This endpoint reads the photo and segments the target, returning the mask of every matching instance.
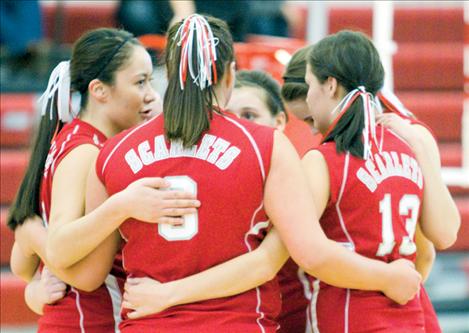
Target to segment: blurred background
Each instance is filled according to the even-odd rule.
[[[14,235],[6,227],[7,213],[23,175],[29,156],[29,147],[39,115],[35,101],[46,87],[49,74],[59,61],[69,59],[71,52],[71,44],[86,30],[101,27],[123,27],[141,37],[141,41],[152,50],[157,65],[165,40],[162,35],[170,22],[186,15],[189,7],[224,19],[231,25],[236,42],[235,50],[238,69],[256,69],[268,71],[280,81],[284,67],[295,50],[309,43],[313,43],[328,34],[345,28],[363,31],[372,37],[381,54],[388,77],[386,84],[418,118],[430,126],[438,139],[443,168],[443,176],[456,202],[462,217],[462,224],[457,242],[448,250],[437,253],[436,261],[426,287],[436,309],[444,333],[469,333],[469,1],[256,1],[240,0],[180,2],[182,8],[173,12],[167,1],[145,0],[69,1],[2,0],[0,4],[0,152],[1,156],[0,227],[1,298],[0,332],[34,332],[37,316],[28,310],[23,300],[24,283],[12,275],[8,265]],[[162,95],[165,89],[164,68],[155,66],[155,86]]]

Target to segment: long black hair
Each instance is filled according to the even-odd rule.
[[[180,139],[185,147],[190,147],[198,141],[202,133],[209,129],[213,106],[214,85],[210,85],[202,89],[189,77],[184,81],[182,90],[180,84],[180,68],[182,48],[176,37],[180,28],[186,21],[184,20],[173,25],[168,32],[168,41],[165,52],[168,77],[168,85],[163,103],[165,135],[169,139]],[[229,65],[234,59],[233,40],[228,27],[224,21],[212,17],[206,16],[205,19],[210,27],[216,42],[216,53],[217,59],[215,63],[216,68],[211,74],[210,80],[215,82],[215,75],[220,80],[229,69]],[[198,38],[194,38],[192,44],[192,58],[187,60],[195,68],[199,66],[197,55],[199,47],[208,47],[199,45]]]
[[[116,71],[123,66],[130,56],[132,51],[132,45],[140,45],[133,35],[126,31],[108,28],[103,28],[87,32],[74,44],[70,66],[71,90],[81,93],[81,109],[86,108],[88,99],[88,86],[91,81],[96,78],[107,84],[113,85]],[[17,226],[22,224],[26,219],[35,215],[40,215],[40,188],[42,180],[47,156],[54,136],[64,125],[58,116],[57,103],[57,92],[48,102],[45,113],[42,117],[35,139],[29,163],[24,177],[18,191],[14,203],[11,205],[7,225],[14,230]]]
[[[375,95],[382,88],[384,79],[384,70],[377,50],[369,38],[363,33],[345,30],[324,38],[314,45],[308,57],[308,63],[311,67],[313,73],[320,83],[324,83],[329,77],[334,77],[347,93],[362,86],[369,93]],[[335,141],[338,152],[349,152],[356,157],[363,157],[364,146],[361,137],[364,126],[364,106],[361,98],[357,98],[345,112],[334,128],[323,141]]]

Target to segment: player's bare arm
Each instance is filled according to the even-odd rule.
[[[444,183],[441,174],[441,164],[439,152],[436,141],[428,130],[424,127],[420,125],[411,125],[400,117],[394,114],[384,114],[376,117],[382,124],[391,129],[408,142],[416,156],[417,160],[422,171],[425,182],[421,216],[421,225],[424,235],[434,244],[437,249],[445,249],[452,245],[456,240],[461,221],[460,215],[447,187]]]
[[[328,283],[339,287],[366,290],[379,290],[398,303],[404,304],[415,296],[418,291],[421,277],[413,268],[413,264],[405,260],[398,260],[390,264],[386,264],[380,261],[369,259],[349,251],[326,237],[320,226],[316,212],[316,207],[312,207],[311,202],[316,202],[306,183],[301,164],[294,149],[285,137],[281,133],[276,133],[271,168],[266,185],[265,205],[268,213],[277,228],[293,259],[308,273]],[[303,164],[305,171],[314,167],[314,158],[312,162],[306,155]],[[310,188],[316,183],[311,181],[324,175],[309,175]],[[350,274],[339,274],[346,271]],[[400,281],[398,289],[396,281]]]
[[[51,226],[49,233],[47,247],[48,258],[54,266],[65,268],[73,265],[93,251],[102,241],[108,237],[129,217],[136,217],[151,223],[160,223],[177,224],[182,223],[182,215],[194,213],[200,204],[192,194],[178,191],[159,190],[170,186],[167,182],[160,178],[145,178],[137,181],[121,192],[113,196],[90,214],[84,215],[84,186],[80,186],[82,190],[77,196],[77,200],[83,197],[80,201],[82,206],[77,208],[74,214],[70,211],[73,207],[59,207],[51,217]],[[63,161],[63,173],[64,183],[59,190],[52,192],[57,196],[53,200],[61,200],[62,196],[60,191],[67,191],[70,185],[67,175],[77,159],[86,160],[82,154],[88,156],[86,165],[82,166],[86,172],[86,176],[81,181],[86,184],[89,170],[94,168],[94,162],[98,152],[94,146],[84,145],[71,152],[69,162]],[[60,176],[58,169],[55,176]]]
[[[162,284],[150,278],[127,278],[123,300],[123,307],[134,310],[128,314],[129,318],[133,319],[162,311],[168,307],[211,299],[236,295],[256,287],[274,278],[288,258],[288,253],[275,229],[272,229],[257,249],[211,268],[207,270],[185,278]]]

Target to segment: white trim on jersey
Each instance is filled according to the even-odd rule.
[[[44,201],[41,200],[41,212],[43,223],[46,229],[48,228],[48,221],[45,208],[45,204]]]
[[[320,289],[320,281],[321,280],[317,279],[313,282],[313,291],[311,299],[311,307],[310,305],[311,313],[310,312],[311,320],[311,328],[313,332],[314,333],[320,333],[320,332],[318,328],[317,309],[317,300]]]
[[[345,158],[343,174],[342,181],[339,194],[338,199],[335,206],[339,219],[341,227],[348,240],[350,244],[344,243],[343,245],[349,249],[355,252],[355,245],[347,229],[340,209],[340,205],[342,197],[344,191],[348,176],[350,156],[350,154],[348,151]],[[347,293],[344,312],[344,333],[348,333],[348,312],[350,300],[350,289],[347,289]]]
[[[297,271],[297,276],[301,284],[302,284],[304,297],[311,303],[312,298],[312,294],[310,288],[309,280],[304,271],[300,266]],[[303,333],[312,333],[312,331],[308,313],[309,311],[308,306],[305,311],[306,311],[306,317],[305,315],[306,321],[306,325],[305,332]]]
[[[71,287],[71,291],[75,293],[76,295],[76,307],[80,317],[79,324],[81,332],[82,333],[86,333],[84,326],[84,316],[83,312],[81,308],[80,299],[80,295],[78,291],[73,287]]]
[[[350,289],[347,289],[345,306],[344,313],[344,333],[348,333],[349,331],[349,313],[350,297],[350,293],[351,293]]]
[[[353,247],[353,252],[355,249],[355,245],[345,225],[343,217],[340,209],[340,205],[342,197],[345,187],[348,175],[349,162],[350,158],[350,154],[351,153],[347,152],[345,158],[344,168],[343,172],[343,176],[340,190],[337,201],[335,205],[336,209],[339,219],[341,227],[349,242]]]
[[[74,128],[72,132],[73,133],[68,134],[66,140],[62,143],[61,148],[59,152],[56,156],[56,158],[52,161],[50,169],[51,171],[49,172],[54,173],[55,164],[58,158],[63,152],[67,143],[71,140],[71,137],[77,133],[79,129],[80,125],[78,123]]]
[[[124,143],[124,141],[136,131],[144,126],[149,124],[151,123],[159,117],[162,115],[160,114],[159,114],[152,119],[144,123],[143,123],[136,127],[124,136],[114,147],[106,159],[103,165],[101,173],[104,174],[105,169],[110,159],[119,146]]]
[[[121,293],[116,277],[110,274],[109,273],[104,283],[109,293],[111,300],[112,304],[114,321],[115,325],[115,333],[120,333],[119,327],[120,321],[121,323],[120,309],[122,301],[122,297]]]
[[[251,219],[250,228],[246,233],[244,239],[245,244],[248,250],[248,252],[252,252],[252,248],[248,240],[248,236],[252,234],[251,231],[255,229],[255,227],[259,225],[261,223],[266,223],[264,222],[260,222],[255,225],[254,224],[254,220],[259,211],[263,208],[263,201],[261,201],[261,203],[257,209],[254,212]],[[261,304],[262,302],[259,287],[256,287],[256,295],[257,299],[256,312],[259,315],[256,321],[262,333],[265,333],[265,330],[260,321],[264,318],[264,314],[260,309]]]
[[[311,301],[312,295],[311,291],[309,287],[309,281],[307,276],[303,269],[299,267],[297,271],[297,276],[299,280],[303,287],[303,291],[304,295],[307,300]]]
[[[250,142],[256,154],[261,172],[263,180],[264,182],[266,177],[266,176],[264,167],[262,157],[257,144],[251,134],[247,131],[245,127],[236,121],[225,116],[223,116],[224,118],[232,123],[236,126],[241,129],[241,130],[246,136]]]
[[[269,226],[270,222],[268,221],[262,221],[264,222],[259,222],[255,225],[248,231],[248,235],[257,235],[260,231],[261,229],[266,228]]]

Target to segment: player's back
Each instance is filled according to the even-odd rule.
[[[414,242],[415,228],[418,220],[423,190],[423,177],[414,155],[408,145],[391,131],[377,127],[378,139],[383,148],[374,154],[372,159],[364,160],[347,153],[337,153],[335,142],[329,142],[320,146],[319,150],[325,158],[328,167],[330,180],[330,199],[320,220],[321,225],[328,237],[341,243],[346,247],[370,258],[390,262],[400,258],[414,260],[416,248]],[[347,329],[351,332],[371,332],[375,330],[382,332],[405,332],[416,331],[422,327],[423,321],[419,300],[415,298],[405,306],[400,306],[387,298],[382,293],[337,288],[312,280],[313,297],[310,319],[318,327],[320,332],[341,332]]]
[[[264,181],[269,169],[273,140],[273,130],[225,115],[214,113],[209,131],[203,133],[198,143],[186,150],[179,141],[166,141],[164,134],[164,120],[162,115],[135,129],[125,132],[105,147],[98,158],[97,172],[110,194],[120,191],[133,181],[143,177],[168,177],[174,187],[195,192],[201,203],[198,213],[186,218],[183,226],[177,227],[144,223],[129,218],[119,229],[126,242],[123,249],[124,268],[131,276],[148,276],[161,282],[165,282],[188,276],[255,249],[263,239],[268,223],[263,207]],[[275,283],[270,282],[260,287],[237,296],[174,307],[159,314],[136,321],[126,320],[123,325],[124,332],[140,331],[147,326],[149,330],[163,332],[248,332],[262,331],[262,327],[268,332],[275,331],[276,325],[273,319],[278,311],[280,298]]]

